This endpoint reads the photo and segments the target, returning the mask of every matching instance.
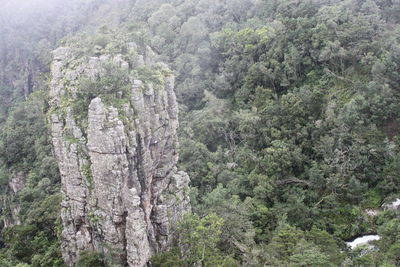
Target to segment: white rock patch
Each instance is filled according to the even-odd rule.
[[[359,246],[362,245],[367,244],[372,241],[379,240],[380,238],[380,236],[378,235],[367,235],[365,236],[364,236],[357,238],[354,240],[350,242],[346,242],[348,246],[352,249],[354,249]]]

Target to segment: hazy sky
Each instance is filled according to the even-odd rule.
[[[59,0],[0,0],[0,8],[3,9],[8,9],[10,8],[20,10],[24,10],[29,11],[29,9],[38,9],[52,7],[61,1]]]
[[[69,0],[0,0],[0,14],[7,17],[16,16],[22,16],[31,14],[47,12],[52,10],[58,7],[62,7],[66,1],[71,1]]]

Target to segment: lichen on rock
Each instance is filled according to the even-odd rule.
[[[178,171],[176,167],[178,159],[177,146],[178,109],[174,89],[174,77],[164,64],[155,64],[153,60],[137,56],[137,60],[128,57],[137,54],[136,45],[128,43],[121,53],[96,52],[94,56],[83,57],[71,47],[62,47],[54,51],[54,57],[50,95],[50,107],[49,116],[52,128],[52,142],[61,173],[64,199],[62,203],[62,252],[67,265],[73,266],[82,251],[93,250],[104,254],[116,264],[123,266],[145,266],[151,256],[155,253],[167,249],[172,240],[172,229],[176,223],[190,208],[187,190],[189,179],[186,173]]]

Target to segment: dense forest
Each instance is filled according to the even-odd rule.
[[[0,266],[13,267],[65,266],[60,252],[60,176],[52,151],[48,118],[48,96],[52,50],[67,43],[72,44],[85,56],[103,49],[116,49],[118,40],[150,46],[158,60],[167,63],[176,76],[175,89],[180,106],[180,153],[179,167],[189,174],[192,212],[178,225],[176,244],[169,251],[152,256],[151,266],[379,266],[383,267],[400,266],[400,212],[382,207],[400,197],[400,103],[400,1],[393,0],[162,0],[38,1],[6,1],[0,5]],[[88,252],[82,255],[76,266],[115,266],[105,255]],[[371,234],[381,237],[372,244],[350,249],[345,243],[358,237]]]

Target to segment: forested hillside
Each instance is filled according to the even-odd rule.
[[[176,76],[175,87],[180,109],[180,153],[179,167],[189,174],[192,212],[179,224],[175,245],[168,251],[153,256],[150,266],[400,266],[400,222],[399,211],[381,206],[400,197],[400,71],[400,1],[396,0],[182,0],[54,1],[50,3],[37,0],[30,4],[0,3],[0,200],[1,206],[0,266],[64,266],[60,249],[60,178],[50,140],[48,98],[52,50],[66,44],[72,45],[84,57],[90,57],[104,50],[111,51],[118,50],[120,40],[133,41],[143,48],[149,46],[156,54],[155,59],[166,63]],[[87,251],[76,266],[113,266],[113,261],[106,256]],[[345,243],[367,234],[379,235],[380,241],[351,250]],[[152,75],[144,70],[137,75]]]

